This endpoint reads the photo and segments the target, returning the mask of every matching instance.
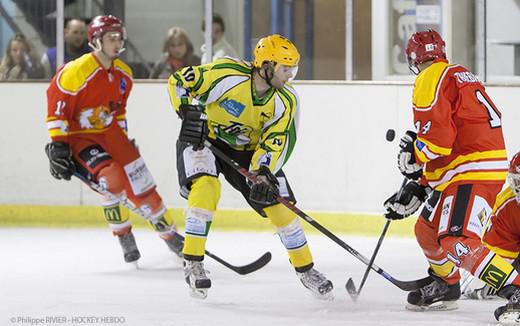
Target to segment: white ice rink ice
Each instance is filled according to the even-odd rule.
[[[308,236],[317,269],[333,280],[335,300],[331,302],[317,300],[301,285],[288,261],[286,253],[276,234],[260,233],[211,232],[207,245],[208,250],[236,265],[248,263],[267,251],[273,252],[273,259],[266,267],[252,274],[240,276],[207,257],[205,263],[213,283],[206,301],[190,297],[180,264],[168,250],[165,244],[151,230],[139,229],[134,231],[142,256],[139,270],[123,262],[120,246],[108,229],[7,229],[0,229],[0,325],[32,325],[40,318],[63,317],[67,322],[44,322],[37,325],[106,325],[141,326],[220,325],[233,326],[314,325],[411,325],[497,325],[492,313],[504,300],[476,301],[459,300],[459,310],[445,312],[411,312],[405,310],[406,293],[400,290],[376,273],[370,275],[357,303],[351,300],[343,286],[350,276],[358,286],[366,266],[323,235],[313,234]],[[414,239],[386,238],[375,263],[397,279],[410,280],[426,276],[427,265]],[[368,257],[377,242],[376,238],[355,237],[342,234],[340,238]],[[114,317],[115,323],[94,323],[83,317]]]

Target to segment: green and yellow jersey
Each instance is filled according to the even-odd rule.
[[[296,92],[290,84],[286,84],[282,89],[271,88],[262,98],[256,96],[253,81],[253,67],[251,63],[228,58],[224,58],[205,65],[185,67],[172,75],[168,81],[168,89],[172,106],[177,110],[181,103],[191,103],[194,99],[205,106],[205,112],[208,118],[209,138],[221,140],[235,150],[244,151],[254,151],[250,169],[257,170],[260,165],[268,166],[274,174],[281,169],[291,154],[296,140],[299,110],[299,100]]]

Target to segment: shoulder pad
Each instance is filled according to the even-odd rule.
[[[85,84],[90,77],[98,71],[101,67],[92,54],[86,54],[77,59],[66,64],[66,66],[58,73],[57,82],[59,88],[67,92],[74,93],[78,92]]]
[[[423,108],[431,106],[435,101],[437,90],[441,83],[445,75],[445,72],[453,66],[445,62],[436,62],[429,67],[421,73],[419,75],[416,80],[415,84],[415,88],[413,96],[413,103],[415,107],[419,108]]]

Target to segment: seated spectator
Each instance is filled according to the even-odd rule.
[[[43,78],[44,74],[43,69],[39,63],[36,55],[32,51],[31,47],[25,36],[18,32],[14,37],[9,40],[5,55],[0,64],[0,80],[19,80]]]
[[[202,54],[202,64],[206,64],[216,59],[221,58],[225,56],[236,57],[238,56],[237,52],[228,42],[225,38],[225,25],[222,17],[218,14],[214,14],[213,18],[212,27],[212,32],[213,54],[212,58],[208,58],[206,51],[206,47],[204,43],[201,48]],[[202,27],[202,31],[205,32],[205,25],[203,20]]]
[[[171,27],[168,32],[167,37],[163,45],[163,57],[155,63],[149,78],[167,79],[171,74],[184,67],[194,65],[200,65],[200,58],[193,53],[194,51],[193,46],[186,32],[181,27]]]
[[[90,47],[88,45],[86,35],[86,23],[82,20],[72,18],[66,24],[64,30],[64,64],[78,58],[82,55],[91,51]],[[42,56],[41,63],[45,70],[45,78],[52,78],[56,72],[57,56],[57,47],[52,47],[47,49],[46,53]]]

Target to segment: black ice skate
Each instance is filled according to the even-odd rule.
[[[496,319],[502,325],[520,325],[520,287],[511,284],[505,287],[498,291],[497,295],[508,300],[508,303],[505,305],[497,308],[494,313]]]
[[[129,231],[123,234],[117,235],[120,244],[123,251],[124,257],[125,262],[130,263],[135,263],[141,256],[136,244],[135,238],[130,229]]]
[[[432,270],[428,270],[431,278],[431,282],[425,286],[408,294],[408,304],[406,308],[413,311],[423,311],[430,310],[443,311],[458,309],[457,301],[461,295],[460,287],[459,283],[452,285],[450,285],[441,278],[433,274]]]
[[[206,276],[206,272],[202,261],[198,261],[188,260],[184,259],[184,267],[185,279],[189,286],[191,290],[191,295],[196,298],[205,299],[207,296],[207,289],[211,287],[211,280]]]
[[[313,268],[311,268],[304,272],[296,272],[299,278],[303,285],[311,291],[317,298],[327,300],[333,300],[334,298],[332,292],[333,286],[332,282],[323,275]]]

